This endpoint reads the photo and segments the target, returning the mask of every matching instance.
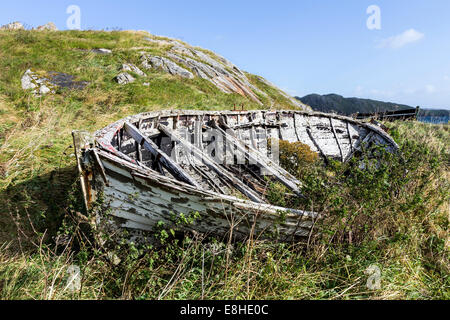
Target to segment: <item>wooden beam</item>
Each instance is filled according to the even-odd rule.
[[[164,152],[151,140],[145,137],[136,127],[129,123],[125,123],[124,128],[130,136],[134,139],[143,147],[152,153],[156,160],[160,162],[162,166],[170,172],[174,177],[187,183],[194,186],[199,189],[202,189],[200,185],[174,161]]]
[[[89,192],[90,194],[89,182],[86,176],[85,171],[82,165],[82,150],[88,148],[90,140],[93,140],[89,133],[80,131],[74,131],[72,132],[74,147],[74,153],[76,158],[80,181],[86,213],[89,213],[90,208],[89,197],[90,199]]]
[[[333,122],[332,118],[331,117],[329,118],[332,131],[338,146],[340,153],[342,163],[344,160],[343,150],[342,148],[336,132]]]
[[[214,160],[194,145],[182,138],[175,132],[166,126],[159,124],[159,129],[167,135],[174,141],[182,145],[188,151],[192,153],[195,157],[201,161],[208,167],[212,170],[216,172],[219,176],[230,183],[230,185],[234,187],[241,192],[250,199],[255,202],[262,203],[266,202],[259,197],[254,191],[250,189],[240,180],[222,168],[217,165]]]
[[[350,131],[350,126],[349,122],[346,122],[347,132],[349,138],[350,148],[350,152],[352,153],[354,149],[353,145],[353,141]]]
[[[369,142],[372,138],[374,136],[374,132],[372,131],[370,131],[362,141],[360,139],[354,149],[348,156],[345,160],[344,162],[346,163],[347,162],[351,159],[356,152],[361,150],[360,146],[364,144]]]
[[[89,151],[93,153],[95,162],[98,167],[99,170],[102,177],[103,178],[106,185],[109,186],[109,182],[107,177],[106,174],[105,169],[98,155],[98,154],[95,149],[92,149]]]
[[[218,126],[216,124],[215,127],[225,138],[226,142],[236,146],[239,152],[241,152],[246,156],[249,161],[254,163],[263,168],[268,172],[272,174],[278,180],[290,189],[295,193],[300,196],[302,196],[299,187],[302,183],[289,173],[260,152],[237,138],[228,134]]]
[[[311,140],[319,151],[322,156],[324,157],[325,161],[328,165],[329,161],[329,159],[313,136],[310,128],[306,128],[307,133]]]
[[[138,162],[142,162],[142,155],[141,146],[136,140],[135,144],[136,148],[136,158]],[[138,123],[137,129],[140,130],[142,121],[142,119],[140,119]]]

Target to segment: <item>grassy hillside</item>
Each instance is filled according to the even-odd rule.
[[[0,159],[1,221],[5,220],[4,216],[15,211],[20,204],[37,214],[46,211],[49,206],[58,206],[75,178],[73,163],[71,130],[96,131],[113,122],[126,116],[146,111],[171,108],[221,110],[229,110],[236,106],[244,105],[246,109],[265,108],[295,108],[291,101],[274,88],[269,88],[256,77],[248,76],[254,84],[267,93],[259,96],[262,106],[240,95],[223,93],[209,81],[200,78],[184,79],[155,70],[146,70],[147,77],[138,78],[136,82],[125,86],[118,85],[114,80],[123,62],[133,63],[140,66],[141,51],[161,56],[172,47],[146,41],[147,36],[161,41],[166,38],[154,37],[144,32],[112,32],[76,31],[54,32],[19,31],[0,31],[0,138]],[[75,76],[77,81],[89,81],[89,86],[83,90],[58,89],[57,93],[35,98],[32,93],[21,89],[21,78],[24,72],[30,68],[39,72],[53,71],[66,73]],[[102,48],[114,50],[112,55],[100,55],[87,50]],[[11,230],[10,222],[0,222],[0,233],[5,234]],[[17,193],[17,199],[12,199],[8,190]],[[16,238],[5,235],[0,242]]]
[[[354,98],[345,98],[339,95],[333,94],[324,95],[312,94],[301,98],[297,97],[298,100],[311,106],[314,110],[324,112],[332,112],[345,115],[351,115],[357,113],[371,113],[397,110],[412,109],[412,106],[405,105],[368,99]],[[450,116],[450,110],[441,110],[421,109],[419,115],[421,117],[437,117]]]
[[[92,241],[91,230],[78,218],[83,209],[78,186],[71,137],[72,129],[94,131],[120,118],[140,112],[165,108],[210,109],[225,110],[244,103],[248,110],[262,107],[239,94],[225,94],[205,79],[183,79],[153,70],[146,71],[148,76],[126,86],[120,86],[113,81],[122,63],[129,62],[139,65],[140,50],[162,55],[168,48],[145,40],[148,34],[132,32],[63,32],[1,31],[0,36],[0,162],[0,299],[158,299],[208,299],[309,298],[317,299],[384,298],[449,298],[448,227],[449,156],[448,143],[450,136],[447,126],[433,126],[416,123],[388,124],[405,154],[404,159],[392,159],[390,166],[348,177],[348,167],[336,164],[327,169],[318,161],[305,162],[304,170],[291,172],[307,183],[305,191],[313,202],[291,204],[321,212],[330,218],[322,228],[327,231],[300,244],[282,244],[254,241],[229,246],[219,241],[206,243],[189,235],[181,242],[171,239],[169,231],[159,230],[163,248],[137,248],[128,244],[114,252],[105,252]],[[65,72],[91,84],[82,91],[59,89],[56,93],[37,98],[21,89],[21,76],[29,67],[35,70]],[[265,93],[258,96],[266,108],[295,108],[289,99],[256,76],[248,75],[249,80]],[[373,263],[382,269],[381,290],[367,290],[365,270]],[[70,265],[80,266],[83,276],[81,289],[74,292],[66,289],[67,271]],[[113,55],[99,55],[83,49],[112,48]],[[280,201],[280,186],[270,187],[274,202]],[[409,171],[399,170],[406,165]]]

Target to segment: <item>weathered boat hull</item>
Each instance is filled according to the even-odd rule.
[[[250,235],[261,238],[275,237],[281,241],[297,239],[308,236],[314,222],[319,216],[315,213],[271,206],[264,201],[264,193],[253,185],[260,183],[257,177],[248,183],[243,176],[232,176],[235,169],[227,165],[216,166],[204,152],[208,147],[205,127],[231,130],[232,135],[219,131],[246,154],[247,160],[253,160],[298,194],[300,182],[268,159],[267,140],[269,136],[292,142],[302,142],[325,158],[345,161],[351,158],[363,143],[383,144],[390,152],[399,149],[392,139],[380,128],[348,118],[328,114],[291,111],[200,112],[196,111],[162,111],[142,114],[123,119],[96,133],[92,139],[86,134],[74,131],[74,139],[84,195],[87,208],[92,209],[97,199],[102,199],[101,207],[107,210],[108,215],[117,227],[129,230],[153,231],[160,221],[167,226],[174,226],[178,215],[200,214],[193,224],[183,225],[181,229],[235,239],[242,239]],[[168,134],[176,142],[155,144],[150,138]],[[177,146],[191,143],[195,149],[192,155],[178,151]],[[182,128],[187,130],[189,140],[185,140],[178,135]],[[233,195],[236,191],[252,200],[244,200]],[[165,159],[166,155],[176,154],[175,159]],[[200,138],[190,139],[196,132]]]

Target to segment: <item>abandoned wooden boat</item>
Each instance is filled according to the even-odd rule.
[[[302,111],[169,111],[165,110],[134,115],[116,122],[92,135],[82,132],[73,131],[74,142],[85,202],[89,210],[101,198],[101,207],[106,209],[111,223],[120,229],[144,231],[152,231],[159,222],[170,225],[175,223],[174,219],[181,214],[188,215],[196,211],[199,216],[195,223],[183,226],[184,230],[192,230],[211,235],[243,239],[251,234],[265,238],[274,235],[281,240],[290,240],[308,236],[314,221],[319,216],[315,213],[271,206],[265,199],[267,181],[276,180],[288,187],[294,196],[301,196],[301,182],[278,165],[275,156],[274,142],[268,148],[267,139],[304,143],[327,160],[349,161],[365,144],[383,145],[389,152],[396,152],[398,147],[391,137],[379,127],[342,116]]]

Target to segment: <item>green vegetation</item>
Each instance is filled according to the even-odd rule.
[[[221,93],[207,81],[174,78],[158,72],[148,72],[148,77],[123,88],[112,81],[122,62],[138,63],[139,53],[134,47],[149,47],[148,51],[156,53],[167,48],[150,45],[142,39],[146,34],[126,32],[40,32],[23,31],[0,33],[0,144],[0,299],[358,299],[450,299],[448,217],[449,207],[449,127],[411,122],[386,124],[402,150],[403,158],[382,154],[381,166],[368,166],[368,170],[358,170],[356,162],[345,165],[333,162],[327,167],[301,145],[281,147],[283,165],[305,183],[303,193],[308,196],[308,201],[284,196],[284,188],[275,183],[269,187],[271,202],[319,212],[324,218],[314,228],[317,232],[299,244],[253,240],[231,244],[220,239],[203,239],[201,235],[174,236],[177,230],[167,230],[159,225],[156,235],[162,245],[142,247],[124,243],[111,250],[104,250],[95,239],[94,231],[80,218],[83,208],[78,185],[70,132],[74,129],[93,131],[130,114],[164,108],[229,109],[244,102],[247,108],[260,107],[241,96]],[[62,90],[55,95],[35,98],[21,89],[20,78],[25,70],[32,67],[37,70],[65,72],[76,76],[77,80],[92,82],[84,91]],[[82,276],[79,291],[67,290],[68,271],[73,264],[80,267]],[[377,291],[366,288],[369,266],[378,266],[381,271],[381,287]],[[293,108],[284,97],[259,84],[256,77],[248,78],[277,102],[274,108]],[[80,49],[107,48],[115,50],[113,55],[97,55]],[[195,216],[179,217],[180,223],[195,223]],[[143,86],[142,81],[150,82],[150,87]]]

